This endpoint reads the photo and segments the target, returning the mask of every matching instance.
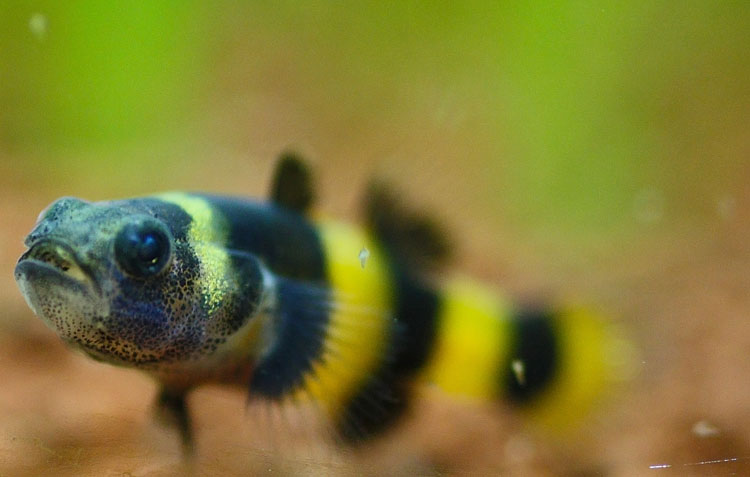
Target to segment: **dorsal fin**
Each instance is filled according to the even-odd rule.
[[[300,213],[306,213],[313,204],[315,197],[312,174],[308,165],[298,154],[289,151],[282,153],[277,163],[272,182],[270,197],[273,202],[279,205],[296,211]]]
[[[380,181],[373,181],[368,188],[365,199],[365,214],[367,223],[377,238],[398,260],[402,260],[420,270],[431,270],[444,264],[450,257],[452,250],[450,241],[440,225],[434,218],[419,211],[412,210],[404,206],[400,196]]]

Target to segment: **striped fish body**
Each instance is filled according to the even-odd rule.
[[[445,279],[439,269],[447,248],[430,221],[399,209],[398,204],[374,188],[369,197],[365,227],[356,227],[320,217],[311,211],[313,193],[306,167],[292,156],[281,160],[268,202],[186,193],[168,193],[146,198],[90,203],[66,197],[49,206],[25,241],[29,248],[16,265],[15,277],[30,307],[68,343],[100,361],[139,368],[155,376],[163,386],[156,403],[178,423],[186,450],[192,447],[192,432],[184,395],[196,386],[210,381],[246,386],[251,397],[274,401],[309,399],[315,401],[345,440],[355,442],[380,433],[405,412],[419,385],[434,384],[451,394],[487,401],[502,401],[516,405],[549,426],[560,429],[582,413],[613,374],[607,358],[613,340],[600,320],[584,310],[526,310],[517,308],[484,287],[463,279]]]
[[[378,433],[395,423],[412,401],[419,386],[434,385],[448,394],[481,402],[499,401],[518,408],[532,421],[544,427],[564,431],[579,421],[606,387],[618,375],[615,360],[618,336],[594,312],[584,308],[521,309],[494,290],[464,277],[433,279],[404,269],[389,253],[389,247],[366,229],[327,220],[313,220],[324,265],[323,288],[331,291],[331,304],[317,320],[326,324],[319,336],[322,343],[306,360],[311,366],[289,369],[290,374],[303,373],[296,389],[280,388],[275,398],[294,392],[301,397],[312,397],[326,409],[345,439],[359,440]],[[359,259],[362,249],[369,252],[365,264]],[[292,346],[281,355],[294,352]]]

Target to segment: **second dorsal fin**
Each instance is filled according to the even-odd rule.
[[[368,188],[365,199],[365,217],[368,225],[381,243],[400,260],[421,270],[431,270],[444,264],[450,258],[452,247],[447,235],[438,222],[432,217],[421,212],[412,210],[404,206],[400,196],[380,181],[373,181]]]
[[[270,198],[274,203],[301,213],[306,213],[314,203],[315,195],[312,173],[307,163],[297,154],[293,152],[283,152],[279,158],[274,172],[270,194]]]

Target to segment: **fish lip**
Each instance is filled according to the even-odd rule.
[[[91,287],[87,286],[87,283],[68,275],[63,271],[45,262],[33,259],[25,259],[18,262],[14,270],[14,274],[17,281],[25,280],[32,281],[42,279],[52,284],[71,288],[79,292],[87,294],[91,293]]]
[[[87,292],[94,291],[97,295],[101,295],[101,291],[91,269],[83,264],[79,257],[71,247],[63,241],[49,238],[43,238],[30,243],[28,250],[18,259],[14,272],[17,281],[22,277],[43,277],[51,279],[60,284],[71,285],[81,291]]]

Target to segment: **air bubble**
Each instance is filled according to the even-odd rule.
[[[30,18],[28,25],[29,29],[34,36],[40,41],[44,40],[47,34],[48,28],[48,21],[46,16],[40,13],[33,13]],[[46,208],[44,212],[42,213],[46,212]]]
[[[640,223],[649,224],[659,223],[662,219],[664,214],[664,199],[663,194],[659,190],[651,188],[645,188],[636,193],[633,200],[633,211],[635,219]]]
[[[702,438],[713,437],[718,436],[720,432],[718,428],[704,419],[695,423],[692,429],[693,434],[697,436]]]
[[[716,204],[717,212],[721,219],[726,220],[731,220],[734,216],[736,208],[736,202],[733,196],[727,195],[718,199]]]

